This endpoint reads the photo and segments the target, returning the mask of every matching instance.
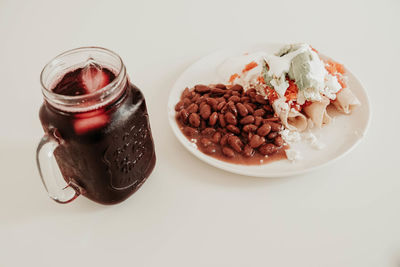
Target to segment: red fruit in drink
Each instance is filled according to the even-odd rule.
[[[86,93],[91,93],[96,91],[104,87],[108,84],[110,83],[109,74],[108,76],[106,72],[104,72],[102,68],[95,64],[90,64],[88,65],[82,69],[81,76],[82,83],[84,90],[85,88]]]
[[[76,133],[78,134],[82,134],[92,130],[98,129],[104,126],[108,123],[108,117],[105,113],[101,113],[93,116],[87,115],[81,117],[77,116],[78,117],[74,122],[73,126]],[[87,113],[91,113],[93,112],[89,112]]]

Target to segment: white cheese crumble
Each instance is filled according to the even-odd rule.
[[[318,139],[314,134],[309,131],[308,131],[304,133],[300,133],[296,131],[291,131],[287,129],[285,129],[280,131],[280,134],[287,144],[291,145],[299,142],[304,141],[308,144],[314,149],[319,150],[325,148],[325,144],[318,140]],[[294,161],[298,160],[302,158],[301,153],[294,149],[290,148],[285,150],[286,155],[289,161]]]
[[[285,152],[288,160],[292,161],[293,162],[297,161],[298,160],[302,159],[302,157],[299,151],[292,149],[286,149]]]
[[[279,115],[288,111],[290,108],[288,104],[287,102],[286,104],[286,98],[282,97],[275,100],[272,104],[272,106],[275,112]]]
[[[322,99],[320,92],[315,90],[315,88],[310,87],[305,89],[304,89],[299,92],[297,98],[297,103],[300,103],[298,104],[302,105],[304,104],[306,100],[313,101],[321,101]]]
[[[342,87],[339,82],[338,83],[337,77],[327,74],[325,78],[325,82],[326,86],[321,92],[323,94],[327,97],[332,100],[335,100],[336,98],[336,94]]]
[[[299,132],[295,131],[291,131],[287,129],[283,129],[285,130],[280,131],[280,133],[282,137],[285,141],[286,143],[291,144],[298,142],[301,140],[301,136]]]
[[[313,148],[318,150],[322,150],[326,145],[318,140],[318,139],[313,133],[309,132],[306,132],[302,134],[303,140],[304,140]]]

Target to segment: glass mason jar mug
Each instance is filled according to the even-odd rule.
[[[81,194],[96,202],[104,204],[113,204],[121,202],[130,196],[143,184],[154,168],[156,159],[154,147],[145,100],[140,90],[129,81],[124,64],[118,55],[107,49],[96,47],[84,47],[71,50],[57,56],[46,65],[41,74],[42,92],[44,96],[44,102],[40,110],[39,115],[45,134],[37,147],[37,164],[42,181],[50,197],[60,203],[66,203],[71,201]]]

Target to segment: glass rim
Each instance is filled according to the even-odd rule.
[[[125,67],[121,57],[116,53],[109,49],[97,46],[84,46],[82,47],[74,48],[61,53],[52,58],[43,68],[40,75],[40,83],[42,88],[42,92],[46,99],[53,98],[56,102],[60,102],[83,101],[89,98],[99,97],[112,88],[114,88],[119,84],[120,84],[126,73]],[[120,66],[117,71],[115,79],[110,83],[100,89],[85,95],[70,96],[58,94],[53,92],[50,87],[45,85],[44,80],[44,75],[45,71],[51,68],[51,64],[55,61],[67,55],[79,52],[92,51],[95,50],[102,52],[105,52],[117,58],[119,62]]]

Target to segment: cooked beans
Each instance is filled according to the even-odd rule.
[[[220,111],[226,104],[226,102],[225,101],[221,101],[217,106],[217,111]]]
[[[188,111],[184,109],[180,110],[180,116],[183,122],[186,123],[187,123],[189,115],[190,115]]]
[[[210,115],[209,120],[209,124],[210,126],[214,126],[216,123],[218,119],[218,113],[216,112],[214,112]]]
[[[233,133],[238,134],[240,134],[240,129],[237,127],[233,125],[230,124],[226,126],[226,129]]]
[[[226,90],[219,88],[215,88],[211,90],[211,94],[216,96],[220,96],[225,94]]]
[[[206,100],[207,101],[205,102],[211,106],[213,111],[217,111],[218,101],[216,99],[208,97]]]
[[[246,107],[245,108],[244,104],[240,103],[237,103],[236,106],[238,111],[240,115],[240,116],[244,117],[248,115],[248,111]]]
[[[196,113],[192,113],[191,115],[190,113],[189,120],[190,124],[194,127],[199,127],[200,125],[200,116]]]
[[[280,123],[274,122],[269,122],[269,123],[271,126],[271,130],[275,132],[277,132],[281,130],[282,126]]]
[[[263,121],[263,118],[260,116],[256,116],[255,119],[254,123],[256,126],[260,126]]]
[[[278,133],[276,132],[273,132],[269,133],[267,137],[268,137],[268,139],[272,140],[276,138],[278,135]]]
[[[263,109],[259,109],[255,110],[253,115],[256,116],[261,116],[261,117],[265,115],[266,113],[267,112]]]
[[[270,155],[276,152],[277,148],[274,144],[270,143],[262,145],[259,149],[259,152],[264,155]]]
[[[210,105],[206,104],[204,104],[200,109],[200,115],[202,118],[206,120],[210,117],[211,113],[211,109]]]
[[[249,114],[253,114],[254,112],[254,108],[248,103],[244,103],[244,105],[248,111]]]
[[[226,134],[221,138],[220,142],[221,146],[225,146],[227,144],[229,136],[233,135],[231,134]]]
[[[196,103],[192,103],[192,104],[188,106],[187,111],[190,113],[196,113],[198,111],[199,107]]]
[[[201,140],[201,144],[205,147],[206,147],[212,144],[211,140],[207,138],[202,138]]]
[[[226,125],[225,117],[224,114],[218,114],[219,118],[219,123],[221,127],[225,127]]]
[[[254,116],[250,115],[248,116],[247,116],[241,119],[240,122],[240,123],[244,125],[251,124],[255,121],[255,120]]]
[[[240,153],[242,150],[243,144],[239,137],[238,137],[234,135],[228,137],[228,143],[236,152]]]
[[[198,135],[198,130],[194,128],[188,126],[184,128],[183,131],[186,136],[192,137],[196,135],[197,133]]]
[[[177,119],[181,124],[183,133],[192,140],[197,138],[197,143],[204,153],[214,155],[218,153],[228,158],[233,158],[239,155],[248,158],[258,155],[271,155],[275,153],[284,146],[284,141],[279,132],[282,126],[278,117],[274,117],[273,109],[267,100],[262,96],[257,94],[255,89],[251,89],[244,91],[242,86],[238,85],[234,85],[230,87],[223,84],[215,85],[197,85],[191,89],[187,88],[183,91],[181,99],[175,106],[175,110],[177,113]]]
[[[279,147],[281,147],[284,143],[284,141],[282,137],[281,136],[277,136],[274,140],[274,144]]]
[[[250,147],[255,148],[259,147],[260,146],[265,143],[265,138],[263,137],[258,136],[260,135],[253,135],[251,138],[249,143]]]
[[[225,121],[229,124],[235,125],[237,124],[237,120],[236,116],[234,116],[232,112],[227,112],[225,115]]]
[[[264,105],[268,103],[266,99],[261,95],[255,95],[255,97],[254,97],[256,102],[260,104]]]
[[[179,111],[184,108],[185,102],[184,104],[183,100],[179,101],[175,106],[175,111]]]
[[[229,101],[227,105],[228,105],[229,110],[236,116],[234,117],[238,116],[238,111],[236,107],[236,106],[233,101]]]
[[[228,100],[228,101],[232,101],[232,102],[236,103],[242,100],[241,99],[239,96],[235,95],[231,96]]]
[[[220,142],[221,138],[221,133],[219,132],[217,132],[213,135],[212,140],[213,142],[217,144]]]
[[[213,135],[216,131],[216,129],[208,127],[209,128],[206,128],[203,130],[201,132],[202,135]]]
[[[255,151],[255,150],[248,145],[246,145],[243,150],[243,155],[246,157],[250,157],[254,155]]]
[[[257,126],[253,124],[250,124],[246,125],[242,128],[244,132],[248,132],[247,133],[256,131],[257,130]]]
[[[211,91],[211,90],[208,86],[202,85],[196,85],[194,88],[197,93],[207,93]]]
[[[187,97],[186,97],[181,100],[184,102],[184,106],[186,107],[192,103],[190,99]]]
[[[235,155],[234,151],[231,149],[227,147],[223,147],[222,151],[225,156],[229,158],[233,158]]]
[[[258,127],[257,133],[258,135],[263,137],[270,133],[271,129],[271,125],[269,124],[266,124],[262,125],[259,129]]]

